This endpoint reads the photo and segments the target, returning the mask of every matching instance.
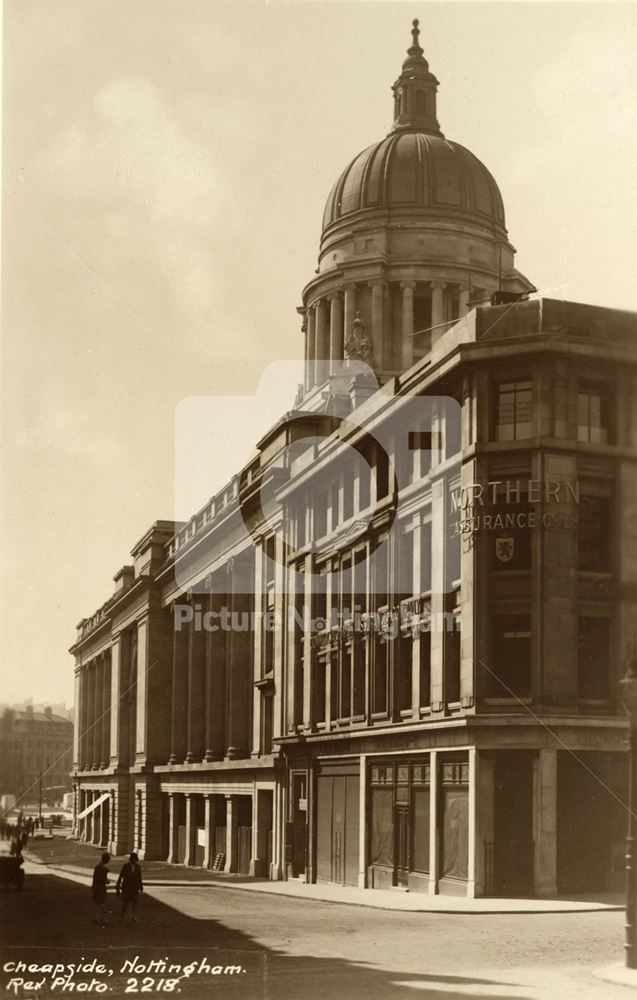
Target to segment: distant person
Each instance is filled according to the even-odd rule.
[[[108,866],[112,857],[106,852],[101,855],[101,860],[95,867],[93,872],[92,889],[93,911],[93,923],[105,927],[106,925],[106,909],[107,895],[108,875],[109,871]]]
[[[120,921],[123,919],[130,903],[133,922],[137,922],[137,908],[139,896],[143,891],[141,870],[137,853],[130,853],[129,861],[123,865],[116,886],[117,896],[121,894],[122,906]]]

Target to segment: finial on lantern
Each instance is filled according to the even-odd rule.
[[[411,32],[412,36],[412,45],[407,52],[411,55],[422,55],[423,51],[419,44],[419,38],[420,32],[418,19],[414,19],[412,23],[413,25]]]

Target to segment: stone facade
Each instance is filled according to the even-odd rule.
[[[116,851],[263,876],[469,895],[568,892],[612,888],[621,876],[624,823],[624,718],[617,701],[618,683],[637,610],[636,498],[637,492],[637,314],[528,296],[532,285],[515,270],[499,193],[492,177],[473,155],[442,138],[435,111],[436,83],[421,52],[417,27],[395,91],[396,119],[391,136],[352,161],[327,201],[318,273],[303,296],[306,378],[293,408],[258,443],[256,456],[186,524],[156,523],[132,551],[133,563],[115,575],[115,593],[95,616],[80,623],[76,644],[77,718],[74,771],[78,836]]]

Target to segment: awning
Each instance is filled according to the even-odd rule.
[[[110,797],[110,792],[106,792],[99,796],[98,799],[93,802],[86,808],[82,812],[78,814],[77,818],[78,820],[83,818],[94,810]]]

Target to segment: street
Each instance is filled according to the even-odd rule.
[[[115,997],[141,991],[153,995],[175,992],[183,999],[211,996],[270,1000],[274,998],[407,998],[415,994],[430,999],[482,997],[603,1000],[630,995],[626,988],[603,983],[590,970],[622,960],[623,915],[616,911],[563,914],[484,914],[476,915],[409,913],[281,897],[229,887],[152,886],[143,895],[137,924],[118,922],[119,902],[113,894],[109,927],[101,928],[90,922],[90,889],[29,864],[24,893],[0,892],[0,921],[2,928],[3,995],[48,997],[70,992],[106,992]],[[46,971],[51,964],[83,963],[85,972]]]

